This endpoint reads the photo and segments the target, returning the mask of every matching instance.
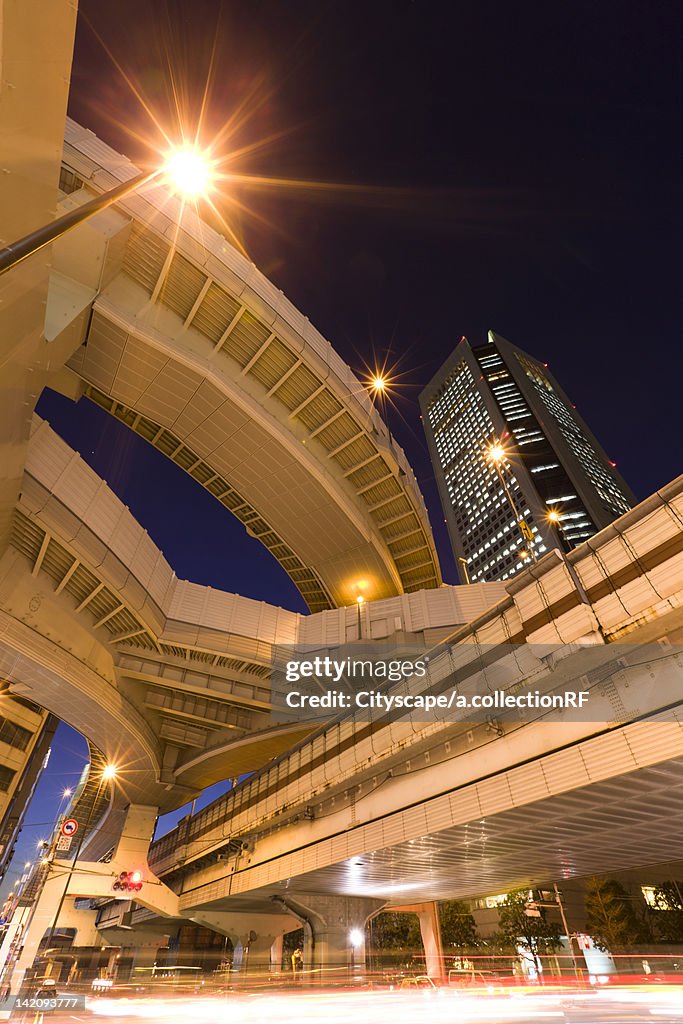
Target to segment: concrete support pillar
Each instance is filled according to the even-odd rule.
[[[283,944],[284,935],[280,935],[276,936],[270,948],[270,971],[274,974],[279,974],[282,970]]]
[[[240,939],[233,935],[231,938],[233,945],[233,952],[231,968],[231,973],[235,974],[242,972],[244,965],[244,947]]]
[[[327,974],[332,981],[332,976],[357,972],[362,973],[365,969],[365,927],[368,919],[381,909],[383,901],[369,898],[349,896],[299,895],[295,897],[284,897],[281,901],[305,926],[304,972],[312,971],[320,978]]]
[[[59,915],[58,925],[60,929],[72,929],[76,932],[72,944],[77,947],[102,945],[103,939],[96,927],[97,911],[86,908],[76,908],[74,899],[66,899]]]
[[[275,937],[272,933],[258,934],[253,930],[240,939],[244,952],[242,962],[242,971],[247,973],[262,972],[269,972],[271,965],[271,950]]]
[[[42,939],[52,926],[60,901],[63,897],[67,881],[67,872],[63,871],[46,882],[40,895],[34,905],[30,921],[22,938],[22,945],[11,976],[10,987],[11,994],[19,994],[26,972],[32,965]]]
[[[283,936],[297,926],[298,920],[285,912],[266,914],[223,911],[198,911],[191,914],[191,920],[230,938],[233,944],[232,973],[270,972],[275,957],[278,972],[281,964]]]
[[[438,913],[438,902],[426,902],[417,904],[392,908],[398,912],[407,912],[417,914],[419,922],[425,957],[426,973],[435,980],[442,980],[446,977],[440,923]]]

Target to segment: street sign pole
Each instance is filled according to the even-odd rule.
[[[46,947],[47,954],[52,944],[59,917],[68,892],[70,882],[75,870],[82,846],[89,829],[95,808],[99,801],[104,779],[100,778],[95,797],[91,804],[85,825],[81,831],[76,850],[68,871],[66,880],[50,930]],[[74,831],[70,833],[72,837],[79,828],[78,822],[74,819],[68,819],[62,825],[61,831],[63,835],[65,826],[70,825],[76,826]]]

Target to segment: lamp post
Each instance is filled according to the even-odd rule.
[[[380,410],[381,414],[386,418],[386,402],[389,386],[389,380],[381,371],[377,371],[371,378],[367,385],[373,405]]]
[[[532,530],[518,509],[504,476],[502,466],[506,453],[502,444],[498,440],[488,447],[486,454],[493,465],[513,513],[514,517],[523,540],[528,548],[527,555],[533,562],[537,561],[533,546],[534,539]],[[521,551],[519,555],[523,558],[525,551]]]
[[[79,838],[74,857],[70,864],[65,884],[61,894],[48,937],[46,949],[51,947],[60,914],[69,889],[69,885],[75,871],[76,866],[84,841],[91,823],[95,808],[98,803],[104,784],[113,780],[117,774],[117,767],[108,763],[101,773],[95,797],[90,806],[86,821]]]
[[[142,173],[64,214],[56,220],[37,229],[0,250],[0,275],[5,273],[62,235],[131,193],[160,174],[160,169],[150,173]]]
[[[103,193],[21,238],[0,249],[0,276],[72,229],[157,178],[162,178],[177,191],[187,196],[196,196],[208,190],[212,176],[210,164],[197,150],[177,150],[164,165],[150,172],[143,172]]]
[[[358,638],[360,641],[362,638],[362,608],[365,599],[361,594],[356,598],[357,608]]]
[[[467,559],[464,557],[458,557],[458,562],[462,569],[465,579],[466,584],[470,584],[471,582],[469,575],[467,564]]]
[[[557,538],[559,547],[563,554],[567,554],[569,550],[569,546],[567,543],[562,526],[561,516],[558,510],[554,509],[550,509],[546,515],[546,519]]]

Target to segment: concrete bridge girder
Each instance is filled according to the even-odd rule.
[[[147,799],[157,797],[160,804],[168,799],[168,792],[160,785],[161,751],[156,736],[137,710],[122,696],[112,679],[91,667],[75,653],[65,650],[58,637],[52,638],[41,633],[35,622],[24,622],[0,608],[0,676],[9,682],[11,691],[24,696],[51,711],[80,731],[101,750],[112,763],[126,766],[126,786],[129,798],[144,794]],[[78,635],[75,629],[69,636],[74,643]],[[93,638],[87,637],[91,647]]]
[[[158,802],[164,811],[180,805],[214,782],[255,770],[305,736],[316,724],[300,721],[271,725],[270,669],[274,647],[299,642],[337,643],[348,635],[350,613],[356,629],[355,607],[309,617],[179,579],[152,540],[112,491],[47,424],[36,417],[13,532],[13,547],[0,562],[0,610],[35,631],[41,649],[52,643],[51,662],[70,668],[62,685],[73,689],[75,676],[82,675],[80,688],[53,709],[62,718],[73,704],[75,720],[69,722],[114,761],[134,762],[139,785],[129,795],[136,802]],[[482,584],[475,588],[452,588],[393,598],[391,610],[367,602],[368,629],[380,625],[384,637],[397,629],[420,634],[434,619],[446,632],[449,614],[456,625],[500,598],[505,589],[500,584]],[[14,673],[12,688],[50,709],[58,689],[37,688],[30,675]],[[99,700],[78,708],[96,688],[99,675]],[[121,737],[119,756],[111,749],[113,737]],[[143,795],[143,761],[150,792]]]
[[[610,814],[628,814],[629,790],[617,793],[618,779],[642,773],[644,791],[652,789],[652,800],[644,803],[642,811],[653,814],[661,801],[683,800],[676,781],[683,733],[683,706],[680,702],[680,651],[658,644],[655,652],[631,645],[633,665],[618,657],[629,649],[603,646],[616,660],[613,677],[601,676],[596,688],[595,721],[538,722],[501,735],[490,734],[484,748],[452,749],[458,765],[451,789],[447,784],[447,762],[424,763],[416,746],[402,755],[420,770],[385,778],[380,764],[373,763],[370,775],[384,779],[380,790],[369,787],[358,800],[335,794],[336,811],[326,804],[317,818],[315,799],[302,793],[300,804],[292,803],[289,823],[278,814],[278,829],[253,838],[248,851],[229,864],[200,868],[189,877],[188,888],[195,888],[193,908],[204,885],[213,897],[256,898],[267,892],[296,900],[299,893],[320,887],[339,894],[386,894],[395,902],[404,891],[423,899],[438,884],[444,898],[468,897],[488,890],[485,886],[524,884],[532,877],[561,877],[570,861],[576,874],[598,871],[599,850],[617,866],[628,866],[629,859],[645,856],[612,841]],[[488,835],[492,849],[498,815],[502,824],[509,816],[544,835],[544,820],[552,821],[563,841],[560,849],[549,840],[524,854],[521,848],[499,862],[508,866],[506,877],[476,880],[474,845],[483,858]],[[426,836],[450,849],[454,870],[435,879],[419,877],[424,865],[418,858]],[[585,841],[573,807],[583,808],[590,820],[604,813],[604,828],[594,825],[599,844]],[[253,837],[259,826],[258,810],[241,797]],[[670,612],[669,628],[675,636],[682,612]],[[312,806],[309,820],[296,813],[298,806]],[[650,857],[657,860],[657,836],[652,832]],[[241,834],[237,812],[230,820],[234,834]],[[632,831],[643,837],[645,826],[634,820]],[[192,848],[182,850],[186,872]],[[670,764],[672,787],[663,781]],[[202,850],[207,854],[209,836],[204,834]],[[503,828],[499,842],[511,844]]]
[[[372,597],[378,599],[403,592],[403,584],[390,548],[341,474],[335,474],[336,463],[328,458],[314,459],[315,444],[306,435],[295,430],[296,423],[278,403],[265,403],[250,377],[234,367],[234,377],[221,370],[221,360],[212,359],[212,345],[174,313],[158,304],[150,302],[148,295],[121,272],[92,306],[99,320],[127,337],[121,362],[145,353],[149,359],[168,359],[178,374],[185,375],[192,388],[210,394],[218,394],[229,405],[237,437],[254,432],[271,459],[269,475],[278,474],[282,479],[281,488],[294,488],[302,475],[306,477],[305,489],[297,488],[302,506],[302,520],[312,517],[306,505],[325,505],[339,543],[336,552],[320,538],[303,546],[298,527],[276,501],[256,509],[264,519],[300,557],[306,567],[315,565],[328,593],[327,606],[331,608],[353,599],[347,579],[354,579],[354,566],[345,553],[356,550],[356,562],[373,582]],[[97,332],[92,330],[85,360],[77,352],[69,365],[89,385],[124,404],[132,388],[106,384],[101,373],[94,374],[89,371],[87,352],[101,345]],[[196,414],[191,401],[174,420],[194,419]],[[240,493],[250,494],[250,486],[243,475],[234,475]],[[131,410],[150,414],[147,402],[133,400]],[[183,432],[182,439],[193,452],[194,432]],[[223,463],[206,454],[207,463],[215,470]],[[152,378],[147,389],[154,394],[156,387]],[[387,462],[392,451],[383,449],[382,455]],[[260,458],[259,448],[253,448],[253,458]],[[283,470],[291,466],[291,479]],[[228,440],[217,434],[224,446]],[[208,426],[214,415],[206,416]],[[396,466],[396,478],[402,479]]]
[[[379,598],[440,584],[440,572],[424,502],[403,452],[394,442],[359,381],[325,341],[316,334],[293,307],[289,325],[252,288],[262,278],[251,265],[240,267],[246,278],[238,283],[240,313],[267,332],[267,338],[245,365],[227,358],[229,345],[220,344],[198,329],[202,316],[195,317],[204,298],[223,291],[217,282],[243,261],[202,224],[205,245],[199,248],[192,238],[192,227],[182,222],[175,232],[175,242],[151,296],[134,273],[122,273],[132,228],[153,250],[167,245],[162,232],[155,234],[157,214],[165,224],[168,212],[133,198],[120,209],[106,211],[54,243],[52,275],[42,262],[40,288],[47,297],[29,319],[24,309],[15,311],[18,336],[30,318],[34,343],[38,337],[43,373],[36,375],[37,361],[31,352],[33,380],[24,380],[16,392],[32,397],[21,413],[23,440],[28,441],[31,413],[46,381],[76,399],[91,385],[112,404],[130,400],[136,417],[159,415],[159,428],[174,429],[187,416],[166,416],[154,405],[148,409],[135,384],[123,388],[119,380],[106,381],[87,354],[103,344],[102,331],[128,336],[121,357],[123,364],[136,346],[155,351],[193,391],[200,381],[216,407],[241,408],[243,442],[256,459],[267,448],[272,477],[275,464],[283,482],[264,499],[265,485],[232,465],[228,474],[240,492],[260,503],[254,510],[260,529],[253,531],[282,563],[314,611],[352,601],[359,574],[371,580],[372,597]],[[106,165],[96,169],[89,133],[69,121],[66,150],[77,161],[85,161],[89,187],[60,198],[61,209],[73,208],[100,188],[109,175],[120,173],[123,158],[98,141],[98,152]],[[414,559],[407,565],[405,550],[394,551],[394,534],[385,535],[382,518],[375,516],[375,495],[386,499],[385,486],[415,527]],[[174,302],[166,302],[166,277],[187,264],[192,275],[209,274],[188,317],[178,315]],[[304,394],[314,380],[320,384],[305,400],[287,404],[278,386],[300,371],[305,376]],[[257,362],[281,359],[294,360],[288,370],[281,366],[274,379],[263,385]],[[279,495],[295,488],[306,514],[292,518]],[[309,400],[324,403],[314,420],[298,420]],[[187,426],[181,432],[178,443],[202,447]],[[329,543],[319,509],[324,507],[337,543]],[[20,474],[25,443],[14,462],[15,485]],[[20,376],[26,377],[26,351],[19,358]],[[273,287],[263,278],[263,289],[272,301]],[[18,431],[14,422],[3,432],[0,413],[0,435]],[[326,428],[334,428],[328,443],[321,443]],[[282,297],[277,303],[284,314],[289,304]],[[77,352],[86,338],[90,349]],[[172,388],[174,402],[183,389]]]
[[[251,732],[220,723],[197,719],[195,704],[213,704],[218,708],[232,707],[230,693],[178,683],[172,688],[172,680],[184,670],[197,676],[198,667],[186,661],[181,671],[167,657],[169,680],[160,675],[166,663],[159,665],[159,677],[132,678],[117,663],[116,652],[74,611],[72,598],[62,591],[59,595],[41,574],[32,574],[26,561],[17,550],[9,549],[0,560],[0,674],[10,685],[11,691],[45,707],[87,737],[112,763],[126,767],[120,781],[129,801],[156,802],[167,811],[193,798],[204,786],[226,777],[226,763],[232,776],[252,769],[307,733],[311,727],[280,726],[270,729],[267,713],[260,713],[263,725]],[[184,761],[199,762],[197,783],[187,784],[179,777]],[[169,700],[155,699],[155,694],[169,694]],[[234,750],[235,766],[228,764]]]

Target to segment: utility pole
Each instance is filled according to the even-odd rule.
[[[553,883],[555,898],[555,902],[543,902],[534,900],[530,900],[525,906],[525,914],[528,916],[540,916],[540,912],[537,908],[559,909],[564,930],[567,938],[575,976],[580,979],[581,973],[575,953],[573,943],[574,936],[569,929],[564,906],[559,888],[558,889],[557,883]]]

